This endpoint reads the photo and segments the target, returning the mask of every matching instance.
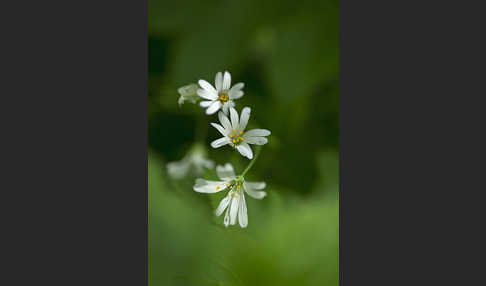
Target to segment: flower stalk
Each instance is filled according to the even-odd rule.
[[[261,146],[257,146],[257,150],[256,150],[254,158],[251,160],[249,164],[245,169],[240,176],[240,178],[241,176],[243,179],[246,174],[251,168],[257,159],[259,155],[261,152],[262,147]]]

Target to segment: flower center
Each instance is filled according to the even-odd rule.
[[[234,197],[238,197],[240,193],[241,189],[242,182],[238,181],[235,182],[231,184],[228,184],[227,186],[229,189],[229,195],[233,195]]]
[[[242,138],[243,132],[244,131],[241,131],[237,132],[237,131],[233,129],[231,133],[228,134],[228,135],[231,140],[233,144],[238,144],[244,140],[243,136]]]
[[[218,100],[222,102],[220,103],[224,103],[227,102],[229,99],[229,97],[227,93],[223,92],[219,94]]]

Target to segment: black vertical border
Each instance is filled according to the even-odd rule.
[[[2,222],[2,257],[4,268],[0,277],[0,285],[147,285],[147,226],[148,212],[147,153],[148,1],[48,1],[8,2],[0,3],[0,14],[2,19],[1,72],[6,76],[0,85],[0,93],[6,101],[2,103],[2,169],[7,170],[0,181]]]
[[[478,2],[340,0],[340,271],[341,285],[485,285],[482,258],[484,251],[484,199],[478,197],[485,191],[484,168],[485,148],[484,129],[485,115],[483,102],[486,91],[484,67],[486,63],[484,33],[485,22],[484,11]]]

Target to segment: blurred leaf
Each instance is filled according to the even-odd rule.
[[[207,10],[207,1],[187,0],[170,1],[162,0],[149,0],[148,5],[148,24],[149,34],[153,36],[164,36],[182,32],[189,27],[197,24],[199,20],[203,17],[205,13],[201,13]]]
[[[233,72],[237,70],[247,49],[250,44],[248,40],[252,35],[257,21],[255,11],[250,1],[221,1],[216,5],[211,6],[207,13],[200,22],[191,27],[191,31],[186,32],[179,42],[174,46],[172,55],[174,62],[172,73],[172,80],[177,84],[183,85],[187,82],[194,82],[202,78],[212,83],[214,82],[214,78],[217,71],[229,70]]]
[[[266,65],[269,81],[272,87],[274,95],[283,99],[287,102],[294,97],[301,96],[308,96],[315,90],[319,83],[331,78],[336,78],[338,71],[338,26],[337,9],[331,6],[312,11],[305,11],[279,26],[275,27],[275,45]]]
[[[325,198],[329,197],[334,199],[338,199],[339,181],[339,157],[338,153],[334,151],[329,150],[327,151],[321,151],[318,156],[318,166],[320,175],[315,187],[314,193],[319,194],[323,194]]]
[[[337,285],[338,277],[337,267],[338,247],[338,204],[336,198],[324,201],[318,197],[309,198],[304,200],[293,196],[281,197],[279,191],[270,185],[267,189],[268,197],[262,200],[247,199],[249,216],[249,228],[244,230],[236,226],[228,228],[217,226],[204,218],[204,207],[195,200],[175,195],[169,188],[169,184],[163,172],[163,162],[150,152],[149,159],[149,285],[213,285],[283,285]],[[196,196],[200,195],[189,190],[187,196]],[[329,159],[322,159],[332,165],[329,155]]]

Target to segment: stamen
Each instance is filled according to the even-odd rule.
[[[241,136],[244,132],[242,131],[238,131],[234,129],[226,136],[228,136],[233,144],[238,144],[242,141],[245,139]]]
[[[223,103],[227,102],[229,100],[229,96],[225,93],[221,93],[218,98],[218,100],[219,100]]]

